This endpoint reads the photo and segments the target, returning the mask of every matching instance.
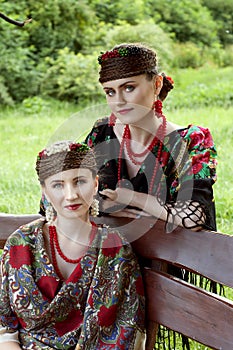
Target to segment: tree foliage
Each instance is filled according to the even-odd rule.
[[[31,17],[33,21],[26,26],[17,27],[0,19],[0,33],[1,37],[0,46],[1,57],[0,64],[0,103],[11,104],[15,101],[22,101],[28,97],[43,94],[47,94],[60,99],[74,100],[79,102],[85,99],[99,96],[98,88],[96,59],[99,52],[107,49],[123,41],[140,41],[151,46],[158,52],[160,69],[179,66],[184,67],[191,66],[196,67],[202,65],[205,60],[209,59],[222,66],[230,64],[232,56],[232,49],[226,46],[232,44],[232,20],[233,6],[231,0],[167,0],[162,1],[144,0],[135,0],[131,2],[124,0],[113,1],[107,0],[43,0],[39,1],[29,0],[12,1],[0,0],[0,12],[17,21],[21,21]],[[209,56],[204,56],[207,51]]]
[[[157,1],[149,0],[150,7],[153,11],[155,20],[164,30],[174,34],[175,39],[183,43],[188,41],[209,46],[217,40],[217,26],[208,8],[203,6],[200,1],[196,0],[192,1],[188,0],[169,0]]]
[[[81,53],[76,54],[67,48],[60,50],[56,59],[47,58],[50,64],[50,67],[44,76],[41,86],[41,92],[43,95],[58,98],[62,100],[74,101],[79,103],[83,103],[91,99],[95,100],[99,98],[103,95],[98,82],[98,66],[96,58],[94,55],[84,55]]]
[[[207,7],[211,13],[211,14],[213,18],[216,23],[218,30],[218,37],[220,41],[223,45],[232,44],[233,42],[233,1],[231,0],[203,0],[203,5]]]

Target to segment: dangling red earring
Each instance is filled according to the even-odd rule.
[[[155,112],[158,116],[159,117],[163,114],[162,109],[162,101],[158,99],[153,103],[153,108]]]
[[[112,112],[109,118],[108,126],[110,126],[114,127],[116,122],[116,117]]]

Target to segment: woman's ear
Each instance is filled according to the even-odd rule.
[[[94,187],[95,195],[96,195],[98,191],[99,181],[99,177],[97,174],[94,180],[94,184],[95,182]]]
[[[155,91],[155,95],[158,96],[162,88],[163,84],[163,77],[160,75],[156,75],[154,83]]]
[[[41,185],[42,193],[42,195],[44,195],[47,201],[50,202],[50,200],[46,192],[46,190],[45,185]]]

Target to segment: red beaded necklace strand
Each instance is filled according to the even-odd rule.
[[[125,126],[121,143],[119,152],[118,161],[118,183],[120,184],[121,180],[121,176],[122,158],[123,154],[124,146],[126,146],[127,153],[132,163],[136,165],[141,165],[143,162],[134,158],[138,158],[142,157],[151,152],[154,147],[158,144],[157,159],[153,172],[150,183],[148,193],[151,194],[153,190],[153,187],[159,164],[161,157],[163,145],[164,138],[166,133],[166,127],[167,123],[166,118],[162,113],[162,103],[158,99],[155,103],[155,110],[157,113],[157,117],[162,118],[162,123],[159,127],[155,136],[147,148],[143,152],[139,153],[133,152],[131,145],[131,136],[130,129],[128,124]]]
[[[49,228],[49,237],[52,260],[55,270],[57,273],[60,279],[64,280],[64,278],[58,266],[57,260],[56,257],[56,251],[63,260],[68,263],[73,264],[78,264],[82,258],[83,256],[80,257],[76,259],[72,259],[67,257],[62,251],[59,242],[56,228],[54,225],[50,225]],[[96,225],[92,223],[92,228],[89,245],[92,242],[96,232]]]

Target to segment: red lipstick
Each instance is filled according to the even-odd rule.
[[[68,205],[64,207],[69,210],[74,211],[78,209],[80,209],[78,208],[82,205],[80,204],[74,204],[72,205]]]

